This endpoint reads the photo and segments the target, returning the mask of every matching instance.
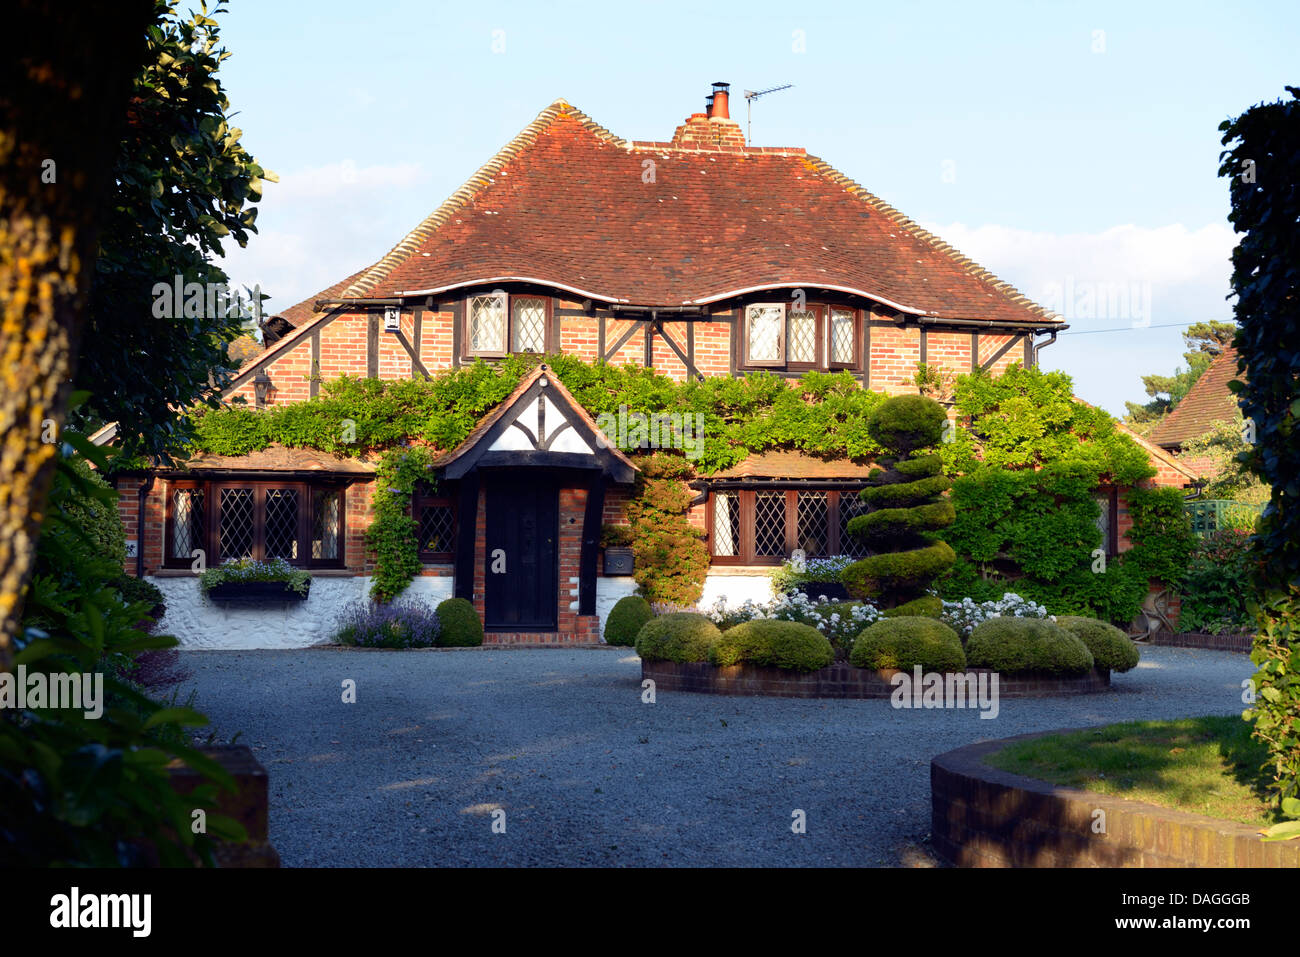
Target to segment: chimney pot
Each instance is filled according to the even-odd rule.
[[[709,112],[710,118],[729,119],[729,83],[719,81],[712,84],[713,90],[711,97],[712,106]]]

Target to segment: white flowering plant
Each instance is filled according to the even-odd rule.
[[[818,558],[808,558],[798,561],[788,560],[772,572],[773,589],[778,593],[791,591],[802,585],[813,583],[840,583],[842,571],[857,560],[845,554]]]
[[[276,558],[260,561],[249,558],[229,559],[218,567],[205,570],[200,576],[200,586],[205,594],[217,585],[235,582],[252,582],[283,581],[287,587],[300,594],[306,594],[312,578],[308,572],[294,567],[282,558]]]
[[[800,622],[814,627],[830,641],[838,657],[846,657],[859,633],[882,616],[880,611],[869,602],[833,600],[824,595],[814,599],[798,592],[777,597],[765,604],[748,600],[738,605],[728,605],[725,597],[700,610],[722,630],[744,622],[759,619],[770,619]]]
[[[942,606],[942,620],[956,631],[965,640],[978,625],[992,618],[1003,617],[1035,618],[1055,621],[1055,616],[1049,614],[1046,608],[1017,594],[1009,592],[996,601],[976,602],[968,597],[958,601],[943,601]]]

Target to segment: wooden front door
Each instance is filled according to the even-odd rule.
[[[553,481],[522,469],[512,475],[486,479],[485,627],[499,631],[535,631],[554,630],[557,626],[558,573],[557,556],[558,526],[558,490]]]

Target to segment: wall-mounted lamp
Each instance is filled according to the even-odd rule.
[[[253,380],[256,407],[261,408],[266,405],[268,394],[274,390],[271,378],[264,372],[260,372]]]

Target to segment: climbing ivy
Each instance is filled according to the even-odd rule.
[[[435,485],[432,475],[436,453],[426,447],[397,447],[384,453],[379,463],[373,488],[372,507],[373,519],[366,533],[366,541],[375,554],[375,567],[371,583],[371,596],[380,601],[388,601],[406,588],[422,568],[418,553],[418,523],[411,510],[411,497],[418,482]]]
[[[1097,551],[1103,544],[1094,492],[1103,483],[1136,487],[1156,475],[1145,451],[1118,429],[1110,415],[1075,399],[1068,375],[1013,366],[996,379],[982,372],[958,377],[953,395],[960,425],[940,447],[947,473],[952,477],[956,519],[945,535],[959,557],[939,589],[946,597],[994,600],[1010,589],[1061,614],[1089,614],[1124,623],[1135,618],[1153,577],[1174,584],[1181,579],[1191,547],[1178,490],[1129,491],[1132,549],[1108,561]]]

